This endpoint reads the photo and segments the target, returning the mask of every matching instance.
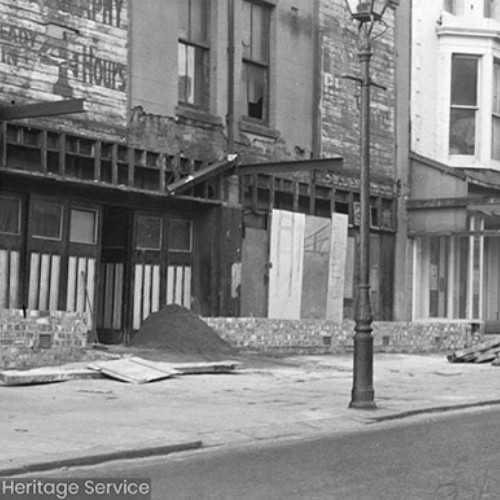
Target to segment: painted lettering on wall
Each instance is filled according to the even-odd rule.
[[[55,76],[50,84],[49,92],[66,97],[73,97],[76,89],[85,90],[89,87],[100,87],[122,93],[126,93],[127,83],[127,30],[127,17],[125,0],[31,0],[30,4],[39,11],[33,13],[40,15],[40,23],[29,22],[24,18],[18,18],[14,10],[6,16],[0,16],[0,62],[17,68],[16,76],[29,78],[39,73],[44,75],[43,81],[47,83],[51,74]],[[107,26],[92,25],[92,21]]]
[[[34,0],[40,5],[45,5],[52,9],[74,16],[80,17],[110,26],[121,27],[124,20],[124,8],[125,10],[124,0]]]

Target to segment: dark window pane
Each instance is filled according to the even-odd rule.
[[[179,220],[169,220],[168,245],[168,249],[172,251],[179,251],[190,252],[192,249],[192,225],[191,221]]]
[[[191,41],[202,42],[206,42],[207,38],[207,32],[208,10],[207,5],[209,0],[191,0],[190,38]]]
[[[178,51],[178,66],[179,76],[178,80],[179,90],[179,101],[190,104],[201,106],[204,104],[205,86],[205,80],[204,75],[206,50],[179,42]]]
[[[452,66],[451,105],[470,106],[476,106],[477,100],[477,58],[454,56]]]
[[[247,63],[244,64],[243,77],[244,95],[246,98],[246,113],[248,117],[263,120],[266,118],[266,114],[265,110],[267,103],[266,104],[267,82],[267,68],[264,68]]]
[[[0,197],[0,233],[9,234],[20,234],[20,200],[16,198],[4,197]]]
[[[179,31],[179,35],[181,38],[188,39],[189,37],[189,0],[183,0],[177,3],[178,7]]]
[[[252,24],[252,59],[264,62],[268,61],[269,31],[269,10],[257,5],[253,5]]]
[[[97,212],[90,210],[71,209],[70,241],[74,242],[92,244],[96,244],[97,228]]]
[[[475,119],[476,111],[472,109],[452,109],[450,116],[450,140],[449,142],[450,154],[454,154],[475,155]]]
[[[44,202],[33,202],[32,214],[33,236],[38,238],[55,239],[60,240],[62,232],[62,206],[57,204]]]
[[[500,160],[500,117],[494,116],[492,126],[492,157],[496,160]]]
[[[136,246],[138,249],[142,249],[161,250],[162,223],[162,219],[158,217],[146,216],[138,216],[137,223],[137,229]]]
[[[264,63],[268,63],[269,43],[270,10],[262,6],[250,2],[244,1],[242,6],[243,10],[242,39],[243,57],[247,59]]]
[[[251,49],[252,43],[252,31],[251,27],[252,25],[251,20],[252,4],[248,2],[244,1],[242,4],[242,31],[241,35],[243,54],[243,58],[251,59],[252,55]]]

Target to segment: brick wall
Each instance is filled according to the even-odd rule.
[[[207,323],[225,340],[234,346],[244,350],[304,353],[335,353],[353,350],[354,321],[349,320],[339,323],[323,320],[288,320],[257,318],[203,318]],[[482,335],[478,332],[472,332],[471,325],[466,323],[451,323],[439,322],[433,323],[373,322],[374,350],[382,352],[396,352],[417,353],[450,351],[471,345],[482,340]]]
[[[28,311],[25,319],[22,310],[12,309],[0,309],[0,369],[17,369],[54,364],[81,359],[86,349],[89,324],[87,315],[58,311]]]

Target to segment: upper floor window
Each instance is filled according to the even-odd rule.
[[[452,58],[451,85],[450,116],[449,145],[449,154],[471,155],[475,155],[476,131],[476,124],[478,108],[478,58],[474,56],[458,55],[454,54]]]
[[[208,27],[209,0],[183,0],[179,2],[179,28],[178,59],[178,76],[179,102],[202,108],[207,108],[208,84],[208,54],[209,50]]]
[[[500,0],[484,0],[484,17],[495,19],[499,21],[500,21]]]
[[[243,57],[242,82],[243,116],[253,119],[267,123],[269,110],[268,96],[269,78],[270,16],[270,9],[264,5],[245,0],[242,2],[243,12],[243,24],[242,41]]]
[[[495,59],[493,69],[493,84],[492,107],[492,158],[495,160],[500,160],[500,61]]]
[[[453,14],[458,15],[462,15],[463,13],[463,8],[462,0],[444,0],[444,7],[443,5],[444,10]]]

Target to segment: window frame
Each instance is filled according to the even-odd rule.
[[[70,224],[68,234],[68,240],[70,244],[89,245],[97,245],[98,241],[99,217],[99,210],[80,206],[72,206],[69,208],[69,212]],[[71,235],[73,224],[73,211],[90,212],[94,214],[94,229],[93,240],[92,242],[77,240],[73,240]]]
[[[253,123],[264,125],[269,125],[270,117],[270,84],[271,62],[271,42],[272,20],[273,5],[253,0],[242,0],[242,5],[247,4],[250,6],[250,33],[250,51],[252,50],[253,44],[253,8],[261,9],[265,14],[265,26],[261,26],[261,30],[267,32],[263,38],[265,41],[265,60],[246,54],[242,47],[242,61],[241,94],[242,116],[243,120]],[[249,115],[249,87],[248,68],[252,68],[264,72],[264,85],[262,109],[262,118]]]
[[[191,16],[192,0],[181,0],[188,4],[188,12],[187,27],[188,31],[187,36],[183,36],[180,32],[178,39],[177,48],[178,52],[177,69],[178,93],[178,104],[180,105],[199,110],[208,111],[209,107],[209,83],[210,79],[209,70],[210,48],[210,26],[211,4],[210,0],[204,0],[206,4],[205,16],[200,16],[205,20],[204,29],[206,35],[204,40],[198,40],[192,37],[190,32],[191,28]],[[201,68],[200,75],[201,81],[200,85],[202,90],[200,94],[200,102],[196,102],[198,96],[195,90],[193,93],[193,102],[181,99],[182,94],[186,95],[188,86],[187,79],[186,80],[184,92],[181,92],[181,76],[188,76],[189,76],[187,68],[189,59],[186,55],[186,66],[182,75],[181,74],[181,61],[180,52],[181,48],[185,48],[186,52],[190,49],[194,50],[193,83],[193,89],[196,90],[198,86],[195,80],[196,72],[196,54],[198,50],[201,54]]]
[[[17,231],[15,232],[1,231],[0,229],[0,234],[8,236],[20,236],[21,232],[22,207],[22,203],[21,199],[15,196],[12,196],[1,194],[0,199],[8,199],[17,201],[18,208],[17,215]]]
[[[473,158],[478,156],[480,148],[478,142],[478,128],[480,124],[480,119],[481,87],[480,83],[481,61],[481,55],[477,54],[459,53],[451,53],[450,67],[449,106],[448,116],[449,120],[448,131],[448,152],[449,156],[460,157]],[[476,64],[475,99],[475,105],[461,104],[453,104],[453,69],[454,61],[460,58],[465,59],[474,60]],[[452,126],[451,116],[454,110],[472,110],[474,113],[474,153],[452,152],[451,142],[452,136],[451,132]]]
[[[58,241],[63,241],[63,237],[65,220],[65,211],[66,207],[65,204],[58,202],[38,199],[32,200],[30,211],[31,238],[38,240],[46,240],[55,242]],[[53,205],[59,207],[60,216],[59,223],[59,236],[57,237],[46,236],[35,234],[34,210],[35,204]]]

